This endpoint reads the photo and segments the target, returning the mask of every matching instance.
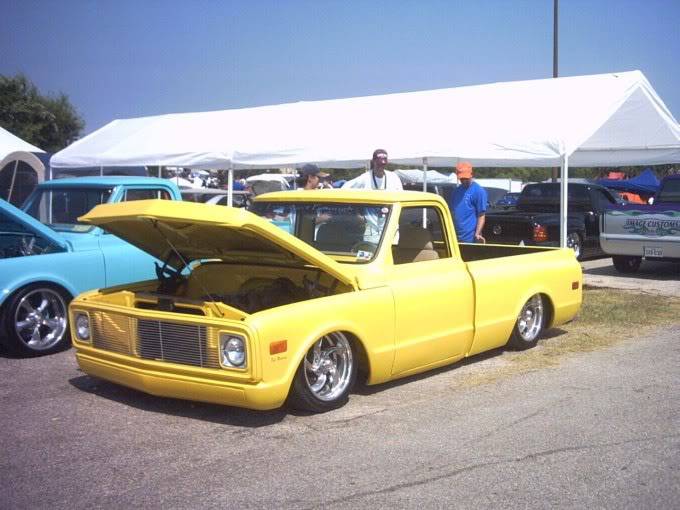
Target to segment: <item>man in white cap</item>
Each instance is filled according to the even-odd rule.
[[[383,149],[375,149],[371,162],[371,169],[356,178],[346,182],[341,188],[376,190],[401,191],[403,188],[401,181],[397,175],[392,172],[386,170],[388,159],[387,152]]]

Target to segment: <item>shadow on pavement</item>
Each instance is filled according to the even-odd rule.
[[[258,411],[212,404],[153,396],[139,391],[88,376],[84,375],[69,379],[70,384],[79,390],[99,396],[143,411],[173,415],[227,425],[256,428],[270,425],[281,422],[285,417],[287,413],[285,409],[269,411]]]
[[[358,381],[351,393],[367,396],[379,393],[383,391],[387,390],[444,373],[450,372],[478,362],[499,357],[509,350],[505,347],[501,347],[496,349],[475,355],[461,360],[449,365],[392,381],[372,386],[368,386],[362,381]],[[539,347],[542,342],[564,335],[568,332],[559,328],[551,328],[543,333],[539,342]]]

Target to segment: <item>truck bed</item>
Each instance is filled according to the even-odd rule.
[[[489,259],[524,255],[528,254],[555,250],[557,248],[529,246],[499,245],[489,244],[459,243],[462,259],[466,262],[470,262]]]

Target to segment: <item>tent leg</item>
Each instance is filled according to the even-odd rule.
[[[423,192],[427,192],[427,188],[428,166],[428,161],[427,157],[422,157],[423,173]],[[422,227],[425,229],[427,228],[427,213],[425,209],[423,209]]]
[[[233,167],[233,163],[230,163],[230,167],[228,171],[228,187],[227,202],[227,206],[231,207],[233,204],[233,175],[234,171]]]
[[[561,194],[560,205],[560,247],[565,248],[567,247],[567,233],[568,201],[568,155],[564,154],[562,158],[561,165],[561,181],[560,190]]]
[[[427,192],[427,187],[428,167],[428,161],[427,157],[423,157],[422,159],[423,173],[424,174],[423,181],[423,192]]]
[[[13,171],[12,176],[11,182],[7,199],[7,202],[11,204],[12,195],[16,177],[19,162],[18,158],[15,162]]]

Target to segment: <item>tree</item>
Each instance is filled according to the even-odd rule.
[[[55,96],[40,94],[36,86],[24,74],[19,74],[13,77],[0,75],[0,126],[26,141],[48,152],[57,152],[78,138],[84,127],[84,122],[70,102],[67,95],[59,93]]]

